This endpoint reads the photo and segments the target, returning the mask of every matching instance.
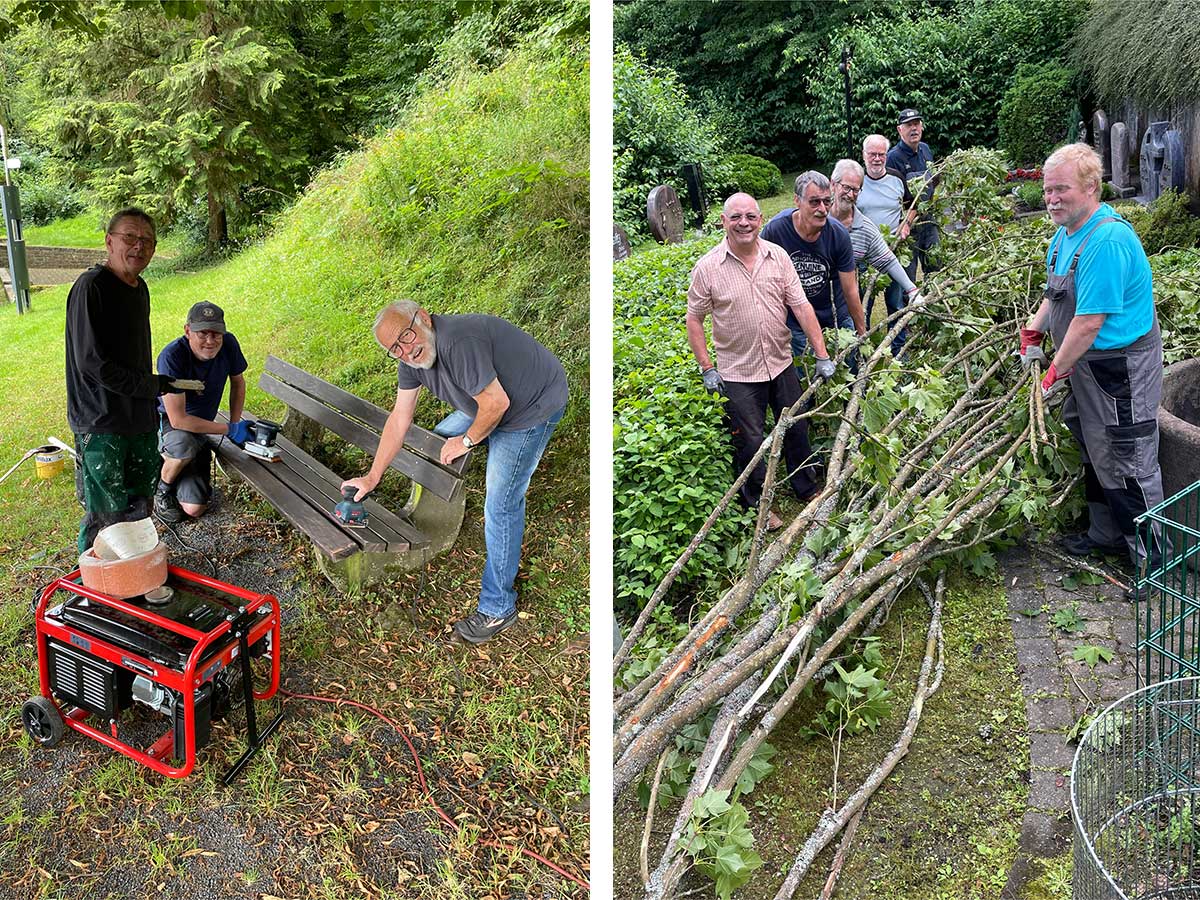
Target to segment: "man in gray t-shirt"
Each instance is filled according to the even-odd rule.
[[[422,386],[457,410],[437,425],[434,432],[447,438],[439,457],[447,465],[486,439],[488,443],[485,507],[485,541],[487,552],[477,612],[454,624],[459,637],[471,643],[485,642],[516,621],[516,593],[513,587],[519,565],[524,529],[525,495],[532,475],[565,408],[568,395],[565,371],[556,357],[527,333],[499,317],[484,315],[432,315],[413,301],[396,301],[379,312],[373,328],[376,340],[399,365],[397,399],[383,431],[373,463],[367,475],[343,482],[358,488],[357,499],[374,489],[403,444]]]

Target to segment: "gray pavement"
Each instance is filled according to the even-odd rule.
[[[1124,590],[1112,584],[1064,586],[1063,578],[1076,571],[1066,562],[1023,543],[1001,554],[999,561],[1006,587],[1008,615],[1017,650],[1018,673],[1025,697],[1030,743],[1030,792],[1022,824],[1018,855],[1011,868],[1003,898],[1021,898],[1026,884],[1040,873],[1039,859],[1058,857],[1069,849],[1072,835],[1069,780],[1075,745],[1067,743],[1067,734],[1084,713],[1094,713],[1136,688],[1136,631],[1135,606],[1124,598]],[[1113,651],[1111,661],[1098,661],[1094,669],[1071,656],[1080,645],[1093,645]],[[1055,626],[1050,620],[1057,610],[1076,606],[1081,629],[1071,634]],[[1089,561],[1124,581],[1129,576],[1094,560]]]

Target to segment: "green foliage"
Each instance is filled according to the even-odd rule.
[[[715,127],[703,119],[675,74],[669,70],[650,66],[636,58],[627,47],[617,46],[613,62],[614,220],[632,237],[647,234],[646,201],[649,191],[659,184],[669,184],[682,196],[686,196],[686,186],[682,176],[682,164],[699,163],[709,179],[717,184],[725,182],[719,164],[722,154],[721,141]]]
[[[752,848],[755,840],[748,827],[749,815],[741,803],[729,800],[730,792],[710,789],[697,799],[681,843],[682,849],[693,857],[697,869],[715,881],[717,897],[728,900],[734,890],[743,885],[762,864],[762,859]]]
[[[732,481],[731,454],[719,400],[706,394],[687,341],[685,326],[686,292],[690,268],[712,242],[707,240],[660,247],[639,254],[614,266],[614,495],[614,589],[616,609],[633,614],[649,599],[663,575],[688,544]],[[729,553],[739,547],[751,518],[735,501],[683,569],[681,583],[700,593],[721,581]]]
[[[1076,72],[1056,63],[1027,64],[1021,66],[1003,97],[999,111],[999,145],[1014,166],[1039,165],[1053,149],[1063,143],[1075,118],[1074,87]]]
[[[18,157],[21,161],[21,167],[17,172],[14,181],[18,188],[23,222],[31,226],[43,225],[58,219],[71,217],[83,211],[86,206],[83,196],[70,182],[69,174],[55,157],[28,144],[18,135],[9,140],[8,151],[10,157]]]
[[[1159,108],[1190,104],[1200,98],[1200,42],[1196,41],[1195,5],[1190,0],[1164,0],[1158,3],[1091,3],[1073,39],[1073,51],[1078,66],[1088,77],[1094,92],[1101,99],[1122,101],[1129,98],[1146,105]]]
[[[1163,330],[1165,362],[1170,363],[1200,354],[1200,275],[1200,249],[1167,251],[1150,257],[1152,275],[1157,313]]]
[[[725,158],[722,173],[726,181],[716,187],[713,200],[720,201],[739,190],[757,198],[765,198],[776,194],[786,189],[780,170],[777,166],[769,161],[750,154],[734,154]]]
[[[866,18],[873,22],[930,13],[931,4],[876,3],[871,0],[842,0],[836,4],[820,0],[785,0],[769,3],[714,3],[709,0],[634,0],[613,5],[614,38],[647,59],[676,72],[709,121],[721,121],[723,134],[736,137],[737,149],[766,157],[787,168],[798,168],[812,160],[812,135],[800,122],[799,111],[816,101],[808,91],[809,73],[819,66],[836,66],[841,50],[834,33],[848,23]],[[839,81],[836,96],[843,97]]]
[[[1172,190],[1163,193],[1145,208],[1131,207],[1122,209],[1137,233],[1147,254],[1152,255],[1168,250],[1194,248],[1200,241],[1200,220],[1188,210],[1188,199],[1185,194]]]
[[[848,673],[840,664],[834,662],[838,678],[829,678],[824,683],[823,689],[829,695],[824,709],[817,717],[817,723],[825,733],[832,736],[842,734],[855,735],[867,730],[874,731],[891,710],[890,701],[892,694],[888,689],[886,680],[876,676],[877,668],[866,669],[861,663]]]
[[[857,134],[880,133],[896,141],[896,112],[907,105],[918,108],[924,116],[927,141],[938,158],[955,148],[997,145],[997,117],[1013,72],[1023,63],[1060,61],[1069,38],[1089,4],[1079,0],[999,0],[987,3],[964,2],[930,8],[923,15],[886,20],[872,19],[837,31],[834,46],[848,41],[854,48],[852,94]],[[833,160],[844,154],[844,95],[836,58],[831,55],[812,73],[807,89],[816,102],[799,110],[800,125],[815,135],[817,158]]]
[[[1083,629],[1083,620],[1080,615],[1078,603],[1072,603],[1069,605],[1061,608],[1054,612],[1050,621],[1053,626],[1068,634],[1079,632]]]
[[[1090,668],[1094,668],[1101,661],[1107,663],[1112,661],[1115,652],[1111,649],[1094,645],[1081,645],[1074,648],[1072,652],[1072,658],[1076,661],[1085,662]]]

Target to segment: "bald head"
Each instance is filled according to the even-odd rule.
[[[756,253],[759,229],[761,225],[761,211],[757,200],[749,194],[739,192],[731,196],[725,201],[721,218],[721,223],[726,235],[728,245],[737,255]]]

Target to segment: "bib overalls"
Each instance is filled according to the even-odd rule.
[[[1088,350],[1076,364],[1069,380],[1071,392],[1063,407],[1064,420],[1081,448],[1089,519],[1088,537],[1096,544],[1105,547],[1125,546],[1136,569],[1151,554],[1142,544],[1133,523],[1136,517],[1163,500],[1158,451],[1157,411],[1161,400],[1163,359],[1161,334],[1156,315],[1150,331],[1124,348]],[[1089,230],[1064,275],[1053,274],[1062,238],[1055,242],[1049,263],[1045,296],[1050,302],[1048,327],[1056,347],[1061,347],[1070,323],[1076,315],[1076,267],[1086,245],[1099,228],[1110,222],[1121,223],[1116,227],[1132,227],[1124,219],[1107,216]],[[1155,544],[1161,543],[1161,533],[1155,533]]]

